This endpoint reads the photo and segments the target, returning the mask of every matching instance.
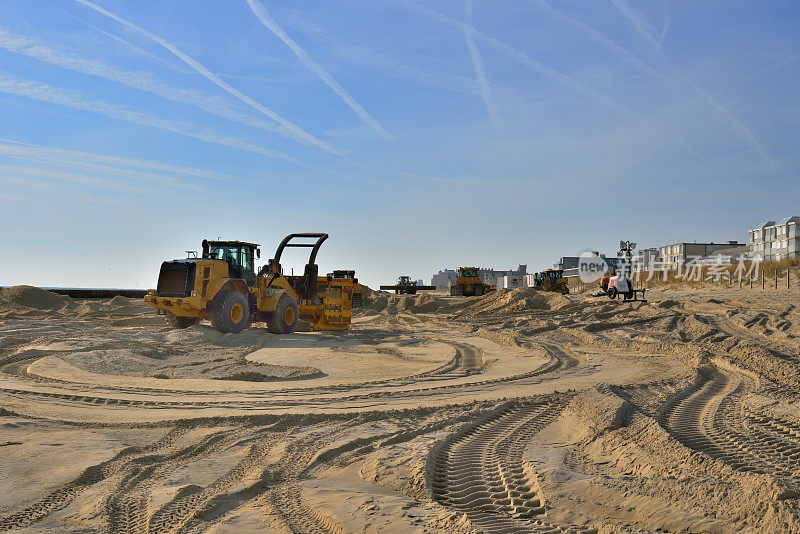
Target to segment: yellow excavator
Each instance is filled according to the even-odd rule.
[[[259,244],[237,241],[202,241],[202,257],[195,256],[162,263],[157,288],[149,290],[144,300],[164,315],[171,326],[181,328],[189,327],[202,319],[210,320],[213,327],[222,332],[237,333],[248,327],[252,321],[266,322],[270,333],[290,333],[296,329],[299,321],[307,321],[310,330],[348,330],[351,321],[353,292],[360,293],[360,287],[352,273],[348,272],[349,277],[337,277],[335,272],[320,278],[315,260],[322,243],[329,237],[327,233],[295,233],[285,237],[279,245],[273,258],[256,274],[254,267],[255,259],[260,257]],[[302,275],[284,275],[280,262],[283,251],[290,247],[311,247],[309,259]]]

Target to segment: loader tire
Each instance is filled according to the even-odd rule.
[[[227,333],[238,333],[249,326],[251,321],[250,306],[247,297],[238,291],[225,291],[215,298],[215,302],[212,307],[210,315],[212,325],[216,330]]]
[[[564,283],[560,284],[559,291],[565,295],[570,293],[569,288],[567,284],[562,284]]]
[[[477,296],[481,296],[485,293],[484,292],[482,287],[478,287],[476,286],[474,291],[474,295]]]
[[[289,296],[284,294],[280,297],[275,310],[267,322],[269,332],[277,334],[286,334],[294,332],[297,327],[299,315],[299,308],[297,303]]]
[[[616,299],[618,291],[617,291],[616,287],[610,287],[607,292],[608,297],[611,299]]]
[[[165,312],[166,321],[171,327],[176,328],[183,329],[198,323],[199,319],[195,317],[185,317],[176,315],[169,311]]]
[[[358,308],[363,307],[363,294],[361,293],[353,293],[352,298],[352,302],[351,307],[354,308]]]

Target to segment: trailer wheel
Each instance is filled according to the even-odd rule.
[[[178,328],[183,329],[198,323],[199,319],[195,317],[185,317],[176,315],[170,311],[165,311],[165,315],[167,323],[174,328]]]
[[[607,293],[610,299],[616,299],[618,293],[616,287],[610,287]]]
[[[284,294],[280,297],[275,310],[267,322],[269,332],[277,334],[287,334],[295,331],[299,317],[299,308],[297,303],[289,296]]]
[[[215,303],[212,307],[211,312],[211,322],[213,327],[219,331],[227,333],[239,333],[249,325],[251,320],[249,303],[247,297],[238,291],[229,290],[231,291],[224,291],[222,295],[215,297]]]

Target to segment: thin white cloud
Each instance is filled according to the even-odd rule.
[[[254,109],[280,124],[285,128],[284,132],[288,137],[305,142],[333,154],[341,155],[341,152],[281,116],[233,87],[201,64],[169,42],[99,6],[87,0],[73,0],[147,37],[165,48],[188,65],[206,79]]]
[[[38,195],[31,195],[32,190],[48,192],[49,193],[57,193],[60,199],[65,195],[93,202],[102,203],[103,205],[116,204],[122,204],[122,199],[118,196],[114,198],[100,197],[82,192],[75,189],[74,185],[67,186],[49,181],[45,181],[2,174],[0,177],[0,184],[5,185],[4,190],[12,189],[16,186],[24,190],[26,194],[20,201],[23,204],[28,205],[32,199],[35,203],[39,200]],[[4,193],[3,200],[7,199]]]
[[[213,180],[227,182],[234,181],[231,176],[213,171],[180,166],[139,159],[112,156],[34,145],[13,140],[0,138],[0,153],[7,156],[74,165],[81,162],[100,164],[118,167],[129,167],[135,169],[146,169],[152,171],[160,171],[192,177],[198,177]],[[137,175],[141,176],[141,170],[136,170]]]
[[[488,81],[480,52],[474,41],[473,35],[471,31],[465,30],[465,34],[467,45],[471,55],[473,66],[479,85],[480,94],[485,104],[488,113],[495,125],[500,126],[502,122],[497,112],[491,93]],[[465,20],[470,29],[472,29],[472,0],[465,0]]]
[[[316,74],[327,85],[368,125],[384,139],[390,140],[394,138],[329,74],[304,51],[283,29],[269,14],[262,4],[254,0],[246,0],[248,5],[260,22],[283,42],[298,58],[304,65]]]
[[[168,120],[127,109],[121,106],[101,101],[86,99],[84,95],[77,92],[12,76],[0,72],[0,92],[21,96],[40,101],[56,104],[78,110],[101,114],[113,118],[137,124],[156,128],[210,143],[256,153],[293,162],[297,161],[282,153],[255,145],[234,137],[230,137],[186,121]]]
[[[626,109],[615,101],[567,75],[547,66],[532,58],[527,54],[479,31],[462,22],[450,18],[428,7],[412,1],[399,2],[400,6],[410,9],[433,20],[438,21],[465,32],[471,32],[473,36],[478,38],[489,45],[532,70],[544,76],[562,84],[586,96],[603,103],[618,110]]]
[[[29,176],[59,181],[88,186],[114,190],[129,193],[137,193],[141,192],[141,187],[113,181],[73,173],[36,168],[0,164],[0,175],[25,176]]]
[[[97,60],[84,58],[60,51],[31,37],[14,35],[0,27],[0,48],[77,72],[101,78],[177,102],[193,106],[221,118],[270,132],[282,132],[284,128],[270,121],[246,114],[232,108],[225,98],[205,94],[196,90],[174,87],[160,82],[152,72],[122,70]]]
[[[201,189],[201,187],[195,184],[196,180],[189,181],[185,178],[179,179],[171,176],[144,171],[140,169],[128,169],[115,166],[61,157],[48,151],[29,147],[0,144],[0,156],[8,158],[87,171],[98,173],[109,176],[119,176],[131,181],[153,183],[164,186],[176,187],[186,189]]]

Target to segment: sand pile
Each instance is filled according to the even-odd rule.
[[[73,302],[70,297],[60,295],[32,286],[22,285],[20,286],[14,286],[0,291],[0,315],[7,316],[15,312],[20,313],[27,314],[39,312],[56,312],[70,306]]]
[[[501,289],[485,296],[476,301],[472,301],[460,311],[458,315],[487,315],[492,314],[534,311],[557,310],[570,304],[569,298],[559,293],[542,291],[532,288],[520,288],[516,289]]]
[[[427,313],[442,312],[446,311],[444,308],[451,306],[446,300],[440,297],[428,294],[421,294],[417,295],[405,295],[391,296],[388,298],[387,305],[382,313],[386,315],[393,315],[400,312],[415,313]]]

